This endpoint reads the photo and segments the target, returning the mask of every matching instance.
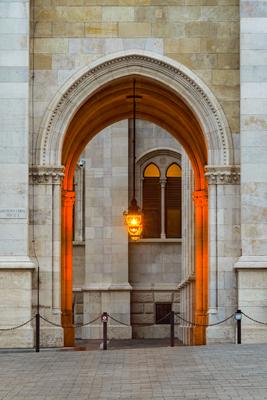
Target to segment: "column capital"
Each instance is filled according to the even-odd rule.
[[[192,194],[193,200],[196,208],[197,207],[202,207],[206,205],[207,205],[208,201],[208,195],[206,190],[197,190],[199,191],[194,191]]]
[[[161,187],[165,187],[167,180],[166,178],[160,178],[160,181]]]
[[[73,191],[62,191],[62,200],[63,206],[68,207],[72,207],[74,205],[75,201],[75,192]]]
[[[60,184],[64,176],[64,166],[42,166],[36,165],[31,167],[30,166],[29,172],[30,182],[33,184]]]
[[[222,166],[211,165],[207,165],[206,167],[205,165],[205,176],[207,180],[209,185],[213,184],[215,185],[222,184],[220,185],[231,184],[240,184],[240,166],[238,165]]]

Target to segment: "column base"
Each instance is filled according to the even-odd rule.
[[[223,326],[217,325],[219,326],[208,327],[206,330],[206,345],[217,344],[236,343],[236,324],[233,320],[233,324],[230,326]]]
[[[193,345],[193,327],[189,326],[179,325],[177,331],[177,336],[178,338],[183,344],[188,345]]]
[[[48,348],[59,347],[63,347],[64,345],[64,329],[59,327],[55,327],[51,326],[52,327],[45,327],[40,329],[40,347]],[[73,344],[74,346],[74,342],[73,340]],[[69,347],[71,346],[67,346],[65,347]]]

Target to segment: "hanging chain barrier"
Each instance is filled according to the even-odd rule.
[[[40,314],[40,319],[41,319],[51,325],[56,326],[54,327],[67,328],[79,328],[85,326],[87,326],[95,322],[101,318],[102,314],[101,314],[96,317],[96,318],[85,323],[78,324],[74,324],[69,326],[63,326],[60,324],[55,323],[49,320],[41,315]]]
[[[246,318],[257,324],[266,325],[267,327],[267,322],[260,321],[239,310],[238,310],[226,318],[220,321],[214,323],[208,324],[201,324],[188,320],[184,318],[177,312],[171,311],[164,316],[155,322],[158,324],[164,320],[167,321],[166,324],[170,325],[170,346],[174,348],[175,342],[175,326],[180,325],[181,324],[175,320],[175,316],[179,320],[193,327],[201,327],[205,328],[208,327],[217,326],[226,322],[232,318],[236,321],[237,344],[241,344],[241,325],[242,315]],[[125,323],[116,318],[112,315],[106,312],[101,313],[95,318],[85,323],[78,324],[74,324],[69,326],[63,326],[60,324],[54,322],[39,314],[37,314],[33,317],[25,322],[13,327],[7,328],[0,328],[0,333],[3,332],[13,331],[22,327],[30,323],[34,320],[36,320],[36,334],[38,333],[36,340],[40,335],[40,324],[38,321],[42,320],[51,325],[56,327],[63,328],[78,328],[90,325],[99,320],[101,320],[102,325],[103,329],[103,350],[107,350],[108,336],[108,321],[109,319],[121,325],[129,327],[134,325]],[[147,326],[151,326],[156,325],[153,323],[144,324],[136,324],[135,326],[143,327]],[[39,338],[36,346],[36,351],[39,352]]]
[[[7,328],[0,328],[0,332],[11,331],[18,329],[26,325],[31,322],[35,319],[35,316],[33,317],[27,321],[19,325],[13,327]]]
[[[113,320],[113,321],[125,326],[131,326],[134,324],[130,324],[130,325],[123,322],[117,319],[111,315],[109,314],[107,314],[110,319]],[[171,314],[171,312],[169,312],[169,313],[162,317],[161,319],[157,320],[157,324],[158,324],[169,317]],[[135,325],[142,327],[140,326],[152,326],[156,324],[152,323],[147,323],[139,324],[139,323]]]
[[[197,323],[187,320],[182,317],[181,317],[179,313],[175,313],[175,316],[182,321],[190,325],[198,327],[210,327],[219,325],[227,321],[235,316],[235,313],[232,314],[228,317],[218,322],[210,324],[201,324]],[[179,325],[180,324],[176,322],[175,325]]]
[[[256,323],[264,325],[267,325],[267,322],[263,322],[255,319],[246,314],[247,313],[241,312],[243,316],[250,320]]]

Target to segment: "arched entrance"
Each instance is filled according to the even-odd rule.
[[[195,296],[195,322],[202,324],[207,322],[208,292],[208,189],[204,174],[206,165],[232,165],[232,148],[230,134],[225,118],[217,101],[205,85],[191,72],[184,67],[165,58],[161,59],[142,54],[125,54],[99,63],[90,69],[83,71],[63,88],[51,106],[51,111],[44,120],[44,129],[40,132],[38,149],[40,149],[38,164],[43,166],[50,165],[66,167],[62,187],[61,220],[62,231],[61,240],[61,297],[62,323],[64,327],[65,345],[71,345],[73,341],[73,329],[69,327],[72,321],[72,207],[75,197],[73,189],[73,175],[78,158],[87,143],[101,130],[113,123],[124,119],[131,118],[132,114],[131,102],[127,101],[127,96],[131,94],[133,77],[136,79],[136,92],[143,97],[137,103],[137,118],[150,121],[164,128],[177,138],[188,154],[194,171],[195,189],[193,196],[195,204],[195,271],[196,275]],[[195,328],[193,334],[193,344],[205,344],[205,329]]]

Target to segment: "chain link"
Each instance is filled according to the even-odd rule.
[[[8,331],[12,331],[22,327],[26,325],[35,319],[35,317],[32,317],[31,319],[17,326],[9,328],[0,328],[0,332]]]
[[[190,321],[187,320],[183,318],[177,313],[174,314],[178,317],[178,318],[184,322],[185,322],[193,326],[204,327],[209,327],[219,325],[225,322],[231,318],[234,317],[235,313],[234,313],[228,317],[221,321],[215,323],[209,324],[200,324]],[[174,325],[178,325],[177,323]]]
[[[109,314],[107,314],[110,319],[113,320],[113,321],[125,326],[129,327],[130,325],[127,324],[123,322],[118,320]]]
[[[241,312],[245,317],[254,322],[257,323],[264,325],[267,325],[267,322],[265,322],[259,321],[249,316],[243,312],[241,310]]]
[[[92,320],[82,324],[74,324],[70,326],[64,326],[64,327],[60,324],[55,323],[51,321],[40,315],[40,318],[44,321],[56,327],[65,328],[77,328],[89,325],[93,323],[102,317],[100,315],[96,318]]]

